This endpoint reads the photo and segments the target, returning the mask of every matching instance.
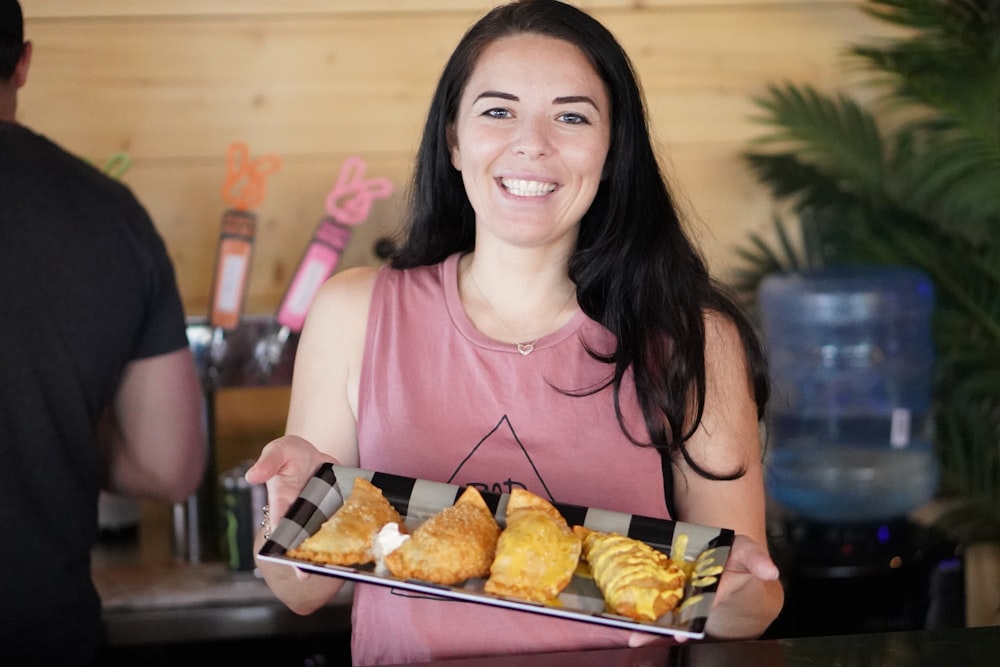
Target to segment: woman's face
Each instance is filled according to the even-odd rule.
[[[610,140],[610,106],[605,87],[583,52],[569,42],[533,33],[497,39],[484,49],[463,92],[455,122],[449,133],[452,165],[461,172],[466,191],[477,217],[477,237],[487,234],[519,247],[534,247],[560,242],[575,244],[579,221],[592,203],[600,183]]]

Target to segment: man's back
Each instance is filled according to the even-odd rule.
[[[187,348],[183,311],[168,255],[148,216],[127,189],[44,138],[15,123],[0,121],[0,344],[0,526],[4,526],[5,546],[0,551],[0,596],[7,610],[0,631],[4,646],[37,646],[40,658],[59,644],[74,645],[77,657],[99,637],[100,601],[90,581],[89,553],[97,534],[97,495],[106,475],[104,457],[95,435],[100,415],[112,402],[127,362]]]

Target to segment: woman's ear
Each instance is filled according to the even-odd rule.
[[[446,139],[448,146],[452,165],[457,171],[461,171],[461,161],[460,150],[458,144],[457,135],[453,124],[448,124],[446,131]]]

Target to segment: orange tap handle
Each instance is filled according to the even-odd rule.
[[[279,158],[273,155],[263,156],[254,160],[250,160],[248,147],[243,142],[234,142],[229,148],[227,154],[227,172],[222,188],[222,198],[231,207],[241,211],[248,211],[254,208],[263,200],[265,193],[266,177],[280,168],[281,162]]]

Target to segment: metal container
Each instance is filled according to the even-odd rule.
[[[245,474],[253,462],[247,461],[221,474],[219,479],[221,498],[223,542],[226,562],[230,569],[236,571],[253,571],[255,567],[253,546],[255,537],[261,526],[264,518],[264,507],[267,503],[266,487],[261,484],[251,484],[245,480]]]

